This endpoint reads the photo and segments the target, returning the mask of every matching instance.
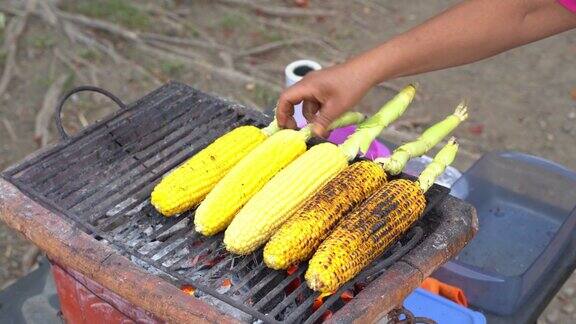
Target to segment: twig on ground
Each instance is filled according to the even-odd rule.
[[[267,15],[283,17],[303,17],[310,16],[308,17],[321,16],[332,16],[336,15],[336,12],[332,10],[312,9],[296,8],[274,6],[267,6],[248,0],[216,0],[219,2],[224,4],[231,5],[243,6],[261,13]]]
[[[11,21],[6,29],[5,36],[4,47],[7,54],[6,61],[0,81],[0,99],[6,91],[12,78],[13,73],[16,66],[16,61],[18,40],[25,29],[30,13],[34,11],[36,6],[36,0],[27,0],[24,15],[12,18]]]
[[[146,45],[142,46],[139,47],[147,52],[151,46],[168,52],[183,56],[189,59],[198,60],[203,58],[202,56],[194,52],[188,51],[188,50],[173,46],[168,45],[164,43],[156,41],[149,41],[148,43],[150,46]]]
[[[339,52],[335,49],[326,44],[322,41],[318,39],[308,38],[298,38],[294,39],[281,40],[268,43],[257,46],[250,49],[243,50],[236,54],[236,56],[249,56],[262,54],[271,51],[275,50],[282,47],[291,46],[298,44],[310,43],[324,48],[329,51],[334,52]]]
[[[12,126],[12,125],[6,118],[2,118],[2,122],[4,125],[10,137],[10,138],[13,142],[18,141],[18,137]]]
[[[264,80],[270,84],[272,84],[276,82],[277,78],[274,77],[262,70],[253,67],[253,66],[246,64],[241,64],[240,66],[244,71],[246,73],[262,80]]]
[[[258,17],[258,22],[266,26],[277,28],[291,33],[292,34],[296,33],[299,34],[304,35],[307,37],[312,37],[320,39],[329,46],[337,50],[338,49],[334,42],[330,39],[326,37],[319,33],[315,33],[315,32],[309,29],[305,29],[301,28],[295,26],[284,22],[279,18],[274,18]]]
[[[82,16],[78,17],[73,17],[77,15],[65,14],[61,16],[66,18],[96,29],[101,29],[113,34],[115,34],[135,43],[136,46],[143,51],[161,57],[171,57],[186,58],[185,63],[205,69],[230,79],[242,82],[250,82],[262,85],[276,91],[280,91],[280,87],[263,80],[259,80],[240,72],[223,67],[219,67],[206,62],[202,61],[203,57],[196,53],[191,52],[187,50],[176,47],[163,44],[156,41],[150,41],[146,42],[140,38],[138,34],[115,24],[94,19],[88,19]]]
[[[159,34],[151,33],[141,33],[141,38],[147,41],[150,40],[158,41],[172,44],[177,45],[181,45],[199,47],[207,49],[226,50],[230,51],[230,49],[225,46],[218,44],[209,43],[202,41],[190,38],[185,38],[168,36]]]
[[[54,49],[54,54],[56,58],[60,60],[64,65],[70,69],[79,80],[83,83],[87,83],[89,82],[89,78],[83,73],[81,71],[76,65],[68,56],[64,54],[57,48]]]
[[[69,76],[67,75],[60,75],[51,85],[45,95],[41,108],[36,117],[34,134],[34,138],[41,148],[49,143],[51,137],[49,129],[56,107],[59,98],[62,93],[63,88]]]
[[[83,25],[87,27],[107,32],[111,34],[116,35],[131,41],[138,42],[142,42],[137,32],[132,31],[110,22],[98,19],[89,18],[89,17],[77,14],[73,14],[59,10],[55,10],[56,14],[62,18],[68,21]]]
[[[73,24],[65,22],[63,25],[64,30],[69,39],[74,43],[77,41],[84,44],[89,47],[95,48],[106,54],[111,57],[114,63],[119,63],[121,60],[120,56],[113,47],[107,46],[99,42],[93,38],[88,36],[82,32],[77,28]]]
[[[89,123],[87,119],[84,114],[80,111],[78,111],[77,114],[78,118],[80,122],[81,126],[85,128],[86,127],[90,124]]]
[[[220,51],[218,54],[219,56],[222,60],[226,68],[230,69],[231,70],[235,70],[233,57],[232,56],[229,52],[224,51]]]
[[[257,79],[236,70],[232,70],[228,68],[213,65],[204,61],[194,59],[192,60],[189,59],[188,53],[184,52],[171,52],[152,46],[146,46],[145,50],[149,53],[161,58],[178,59],[182,60],[186,63],[219,75],[233,81],[245,83],[253,83],[261,85],[277,92],[281,91],[280,86],[263,80]]]

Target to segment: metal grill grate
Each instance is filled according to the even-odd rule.
[[[320,319],[326,311],[336,311],[344,305],[339,295],[348,290],[357,292],[359,287],[368,283],[419,242],[423,236],[434,225],[426,222],[415,228],[369,268],[335,294],[327,298],[318,309],[311,307],[318,295],[307,288],[303,279],[306,266],[301,266],[290,274],[268,269],[263,264],[261,250],[244,258],[227,254],[223,247],[221,236],[206,238],[195,232],[192,225],[193,211],[176,217],[164,218],[155,211],[148,199],[152,189],[162,176],[226,132],[240,125],[250,124],[265,126],[270,119],[262,114],[206,94],[179,83],[169,83],[106,119],[86,129],[76,136],[3,173],[4,177],[49,209],[57,211],[97,239],[113,246],[121,253],[149,271],[158,274],[178,285],[189,284],[196,288],[195,296],[240,319],[248,321],[259,320],[267,322],[300,322],[313,323]],[[427,194],[427,212],[447,194],[447,189],[435,185]]]

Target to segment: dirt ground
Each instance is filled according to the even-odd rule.
[[[0,30],[0,70],[9,81],[5,92],[0,81],[0,170],[11,165],[43,145],[58,140],[52,120],[55,99],[66,89],[82,84],[101,85],[129,103],[170,79],[176,79],[206,91],[230,98],[259,109],[272,106],[283,84],[283,67],[293,60],[305,58],[318,60],[324,67],[341,61],[419,23],[457,2],[453,0],[401,1],[313,0],[307,9],[296,8],[292,1],[196,0],[132,1],[110,0],[88,1],[40,1],[26,10],[26,0],[5,0],[0,3],[7,24]],[[471,110],[469,122],[457,131],[464,152],[459,156],[456,166],[464,170],[484,152],[495,150],[515,150],[538,155],[576,169],[576,32],[570,32],[506,53],[479,63],[411,78],[393,80],[374,89],[357,108],[370,113],[407,82],[418,81],[420,85],[419,97],[402,122],[383,135],[394,141],[405,140],[451,111],[462,97],[467,99]],[[22,256],[32,253],[28,244],[0,223],[0,288],[29,270],[22,267]],[[67,106],[63,115],[65,125],[71,134],[116,109],[98,96],[79,95]],[[543,315],[540,321],[564,323],[574,321],[576,278],[571,278]]]

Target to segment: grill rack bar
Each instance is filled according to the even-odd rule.
[[[288,276],[281,272],[275,272],[262,266],[261,251],[242,259],[237,263],[237,258],[224,255],[223,259],[208,267],[200,263],[221,257],[220,237],[206,239],[187,230],[169,232],[187,217],[192,218],[194,213],[186,213],[177,218],[165,219],[155,213],[147,201],[151,189],[160,176],[182,162],[224,132],[239,125],[248,124],[265,125],[268,120],[263,116],[241,107],[228,104],[220,100],[179,84],[172,82],[99,123],[89,127],[78,135],[59,144],[50,150],[4,172],[2,176],[49,209],[61,213],[84,231],[101,241],[110,244],[122,254],[137,260],[150,271],[161,271],[173,284],[186,283],[191,284],[201,291],[225,302],[254,318],[269,322],[286,322],[313,321],[321,316],[326,309],[339,309],[338,294],[332,299],[328,298],[316,312],[311,312],[310,307],[317,295],[309,290],[303,282],[304,265],[294,274]],[[101,149],[107,145],[123,145],[116,150],[127,155],[111,155],[132,159],[164,151],[174,151],[176,147],[181,148],[177,156],[147,164],[139,160],[138,182],[115,192],[95,190],[104,199],[97,204],[98,208],[66,208],[67,196],[50,186],[35,181],[42,178],[42,170],[66,170],[85,166],[80,164],[87,162],[95,163],[88,166],[96,170],[97,186],[102,190],[122,177],[121,170],[110,167],[108,171],[103,171],[99,165],[106,165],[108,156],[77,160],[70,159],[74,152],[74,148],[90,152],[90,145],[99,141],[92,138],[108,140],[92,149]],[[206,114],[212,116],[201,120],[208,120],[212,131],[208,136],[194,138],[189,142],[193,148],[187,147],[183,150],[180,136],[166,143],[161,137],[147,147],[131,142],[129,134],[140,134],[142,125],[155,125],[153,121],[145,117],[169,116],[174,110],[161,107],[160,102],[177,104],[183,96],[198,97],[213,109],[184,109],[185,113],[172,117],[169,125],[186,125],[191,129],[196,129],[198,120],[191,117]],[[238,287],[225,293],[217,291],[222,278],[217,275],[229,266],[228,273],[239,276]],[[429,190],[427,212],[446,195],[447,190],[436,186]],[[72,183],[74,177],[64,175],[56,178],[60,185],[76,188],[79,183]],[[285,289],[298,277],[301,284],[286,297]],[[403,256],[389,251],[382,262]],[[188,268],[178,269],[186,262],[194,261],[189,258],[196,258],[197,263]],[[377,272],[381,271],[394,261],[376,265]],[[148,251],[141,252],[144,247],[155,243]],[[204,275],[195,280],[188,280],[199,273]],[[170,234],[158,241],[163,232]],[[178,255],[184,249],[188,250],[188,254]],[[132,214],[132,210],[139,206],[143,207]],[[163,129],[167,124],[162,124],[157,129]],[[124,139],[113,138],[121,134]],[[346,286],[357,282],[358,277]],[[150,227],[152,232],[143,233]],[[298,301],[296,306],[292,301]],[[369,276],[376,277],[377,273]]]

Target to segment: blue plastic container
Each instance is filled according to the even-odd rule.
[[[484,315],[478,312],[470,310],[442,297],[433,294],[423,289],[418,288],[404,300],[404,307],[411,311],[416,316],[429,318],[435,321],[439,324],[483,324],[487,322]]]
[[[472,305],[499,315],[513,314],[537,287],[542,278],[558,260],[569,243],[571,232],[576,228],[576,173],[547,160],[516,152],[486,154],[456,182],[452,188],[452,194],[469,202],[476,207],[479,221],[479,230],[476,236],[455,259],[447,263],[435,273],[434,277],[463,289]]]

